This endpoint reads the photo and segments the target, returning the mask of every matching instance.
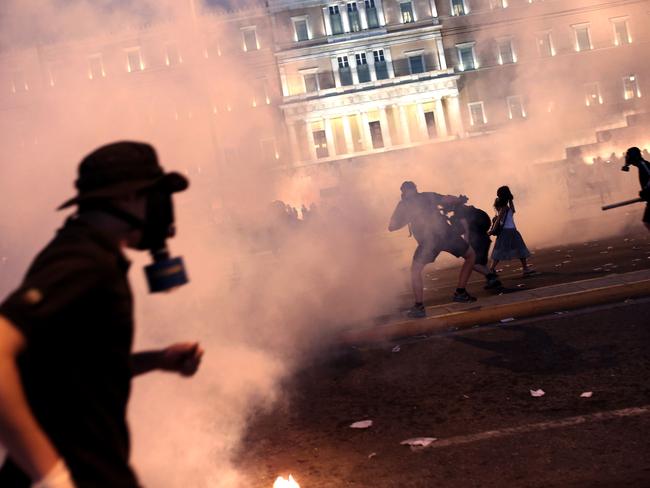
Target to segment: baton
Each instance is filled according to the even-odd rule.
[[[634,199],[628,200],[608,205],[600,207],[604,211],[612,209],[637,203],[645,201],[644,199],[640,198],[636,198]]]

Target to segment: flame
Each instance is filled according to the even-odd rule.
[[[282,477],[281,476],[277,478],[273,485],[273,488],[300,488],[300,485],[296,482],[292,476],[290,474],[288,480]]]

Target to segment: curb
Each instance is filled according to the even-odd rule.
[[[386,342],[406,337],[445,331],[452,329],[467,329],[475,326],[498,322],[507,318],[527,318],[556,312],[573,310],[590,306],[607,304],[634,298],[650,296],[650,279],[636,282],[616,285],[569,293],[483,308],[478,308],[420,319],[401,322],[370,328],[345,331],[339,337],[339,343],[349,345],[368,343]]]

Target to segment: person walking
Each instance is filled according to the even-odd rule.
[[[525,277],[532,275],[536,271],[527,263],[530,253],[521,235],[515,226],[514,215],[516,212],[514,202],[514,197],[508,186],[502,186],[497,191],[497,197],[494,204],[496,212],[489,234],[497,236],[492,255],[491,273],[496,273],[496,268],[499,262],[515,259],[519,259],[522,263],[523,275]]]
[[[458,234],[454,233],[446,218],[442,213],[441,207],[448,207],[466,202],[468,198],[449,195],[442,195],[431,192],[418,192],[415,182],[405,181],[401,186],[401,199],[391,217],[388,228],[390,232],[396,231],[408,225],[411,233],[418,243],[417,247],[413,256],[411,268],[411,282],[415,300],[414,306],[408,311],[408,316],[412,318],[422,318],[426,316],[423,300],[423,283],[422,272],[426,264],[434,262],[440,252],[447,252],[464,260],[459,276],[457,288],[452,298],[456,302],[472,302],[477,299],[467,292],[466,286],[473,269],[475,258],[475,254],[470,245]]]
[[[470,205],[458,204],[450,208],[453,213],[449,220],[455,233],[461,234],[470,245],[474,251],[476,255],[474,270],[486,277],[485,289],[498,289],[502,288],[502,284],[498,279],[496,273],[492,272],[488,266],[489,252],[492,242],[488,233],[491,227],[491,220],[488,214],[483,210]]]
[[[629,166],[635,166],[638,170],[639,181],[641,188],[638,196],[647,202],[644,214],[642,220],[647,230],[650,231],[650,162],[646,161],[638,147],[631,147],[626,151],[625,160],[625,164],[622,169],[625,171],[629,171]]]
[[[152,146],[143,143],[120,142],[102,146],[81,161],[77,182],[77,196],[63,204],[60,209],[76,205],[77,209],[30,266],[22,284],[0,306],[0,444],[7,449],[7,458],[0,471],[0,486],[10,488],[137,488],[141,486],[129,461],[130,443],[126,415],[132,377],[159,369],[190,377],[197,371],[203,352],[198,342],[177,343],[163,349],[133,353],[133,299],[127,276],[129,264],[123,253],[124,248],[151,252],[155,262],[144,268],[151,292],[167,291],[187,281],[182,259],[169,257],[166,240],[174,234],[172,194],[188,188],[188,180],[179,173],[164,173]]]

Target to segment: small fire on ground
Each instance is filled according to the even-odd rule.
[[[300,486],[290,474],[288,480],[281,476],[277,478],[273,485],[273,488],[300,488]]]

